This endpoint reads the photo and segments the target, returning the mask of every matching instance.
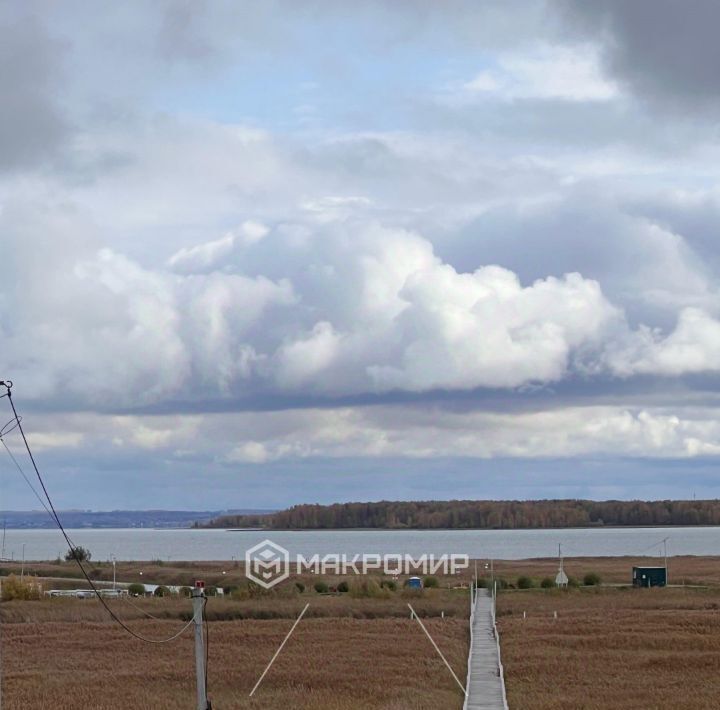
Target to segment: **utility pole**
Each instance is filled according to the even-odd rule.
[[[116,559],[114,555],[112,556],[113,574],[113,590],[117,589],[116,588]]]
[[[666,586],[669,582],[668,567],[667,544],[668,539],[667,537],[663,539],[664,551],[664,560],[666,576]]]
[[[559,588],[563,588],[567,586],[568,582],[567,576],[564,572],[564,562],[563,560],[561,542],[558,545],[559,566],[559,570],[555,580],[556,586]]]
[[[195,650],[197,697],[197,710],[211,710],[211,706],[207,699],[207,695],[205,669],[205,656],[203,634],[203,611],[206,598],[204,589],[205,583],[199,580],[195,582],[195,586],[191,593],[193,609],[193,618],[195,630]]]
[[[561,543],[558,543],[559,570],[558,575],[558,579],[562,581],[564,573],[563,565],[563,561],[561,547]]]

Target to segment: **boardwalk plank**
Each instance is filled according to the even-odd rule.
[[[477,591],[472,627],[472,642],[468,665],[468,687],[464,710],[506,710],[503,679],[500,672],[500,661],[494,628],[492,598],[488,591],[482,589]]]

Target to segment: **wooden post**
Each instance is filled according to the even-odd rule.
[[[196,666],[197,710],[207,710],[208,706],[205,679],[205,662],[204,645],[202,625],[203,623],[203,610],[205,602],[204,582],[196,582],[196,587],[191,591],[191,596],[193,608],[193,618],[195,629],[195,658]]]

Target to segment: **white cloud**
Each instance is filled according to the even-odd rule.
[[[397,390],[419,392],[437,389],[514,388],[527,384],[560,382],[569,372],[629,374],[676,374],[717,370],[720,359],[720,324],[697,307],[682,311],[676,330],[666,337],[646,327],[631,330],[622,313],[604,294],[598,282],[576,273],[539,279],[524,285],[513,271],[493,264],[465,273],[440,260],[429,240],[410,230],[384,226],[361,217],[322,223],[289,222],[272,229],[251,222],[232,236],[233,248],[227,248],[227,238],[184,249],[171,261],[172,269],[146,267],[110,249],[64,256],[69,268],[58,275],[51,260],[32,277],[53,287],[22,303],[25,324],[6,340],[6,357],[18,375],[33,380],[33,395],[46,398],[70,396],[74,401],[111,407],[159,403],[186,398],[190,387],[202,387],[205,399],[225,399],[252,393],[259,397],[284,393],[337,396]],[[668,234],[653,228],[648,232],[667,241]],[[29,347],[35,355],[31,361],[22,357]],[[248,242],[241,248],[235,248],[243,233]]]
[[[438,264],[432,271],[419,272],[408,280],[400,293],[408,305],[399,318],[399,329],[406,335],[400,361],[388,366],[371,368],[371,374],[382,388],[396,387],[420,391],[435,388],[512,387],[534,381],[549,382],[561,379],[566,373],[573,349],[597,343],[603,333],[620,315],[605,299],[597,283],[583,279],[579,274],[570,274],[562,279],[549,278],[523,288],[513,272],[495,266],[485,267],[472,274],[458,274],[450,266]]]
[[[508,99],[536,98],[541,99],[557,99],[571,101],[605,101],[619,97],[619,89],[614,82],[604,77],[601,71],[597,48],[590,45],[575,46],[543,45],[531,51],[505,53],[497,56],[493,67],[482,71],[472,79],[461,86],[467,95],[496,94]]]
[[[145,404],[185,395],[192,383],[208,388],[215,396],[224,394],[229,386],[250,377],[259,358],[255,353],[248,333],[270,309],[288,307],[295,299],[288,281],[274,282],[263,276],[252,278],[237,274],[216,273],[180,276],[161,270],[147,269],[108,248],[94,254],[81,257],[67,271],[58,274],[54,270],[37,273],[32,277],[52,288],[33,298],[23,299],[14,304],[23,324],[5,339],[4,361],[18,383],[23,383],[27,395],[48,399],[69,398],[73,401],[113,407]]]
[[[484,70],[478,74],[471,80],[467,82],[462,87],[471,92],[492,92],[500,90],[502,88],[503,84],[498,75],[492,71],[488,70]]]
[[[165,452],[176,447],[187,446],[191,448],[195,445],[196,440],[201,434],[203,424],[202,417],[196,415],[156,416],[110,415],[99,419],[90,417],[89,421],[80,414],[75,417],[83,420],[96,438],[111,438],[113,444],[130,450],[139,449],[148,452],[154,451]]]
[[[523,412],[462,411],[429,402],[420,407],[412,405],[385,405],[258,412],[193,415],[116,417],[86,414],[71,415],[58,422],[56,417],[32,417],[37,439],[46,449],[82,445],[105,456],[111,443],[129,453],[136,450],[147,456],[153,451],[166,458],[191,458],[207,464],[216,463],[228,466],[314,458],[417,458],[462,457],[482,459],[503,458],[643,457],[679,459],[720,455],[720,427],[713,408],[682,408],[591,405]],[[76,439],[78,430],[84,431],[82,439]],[[49,426],[54,435],[46,436]]]
[[[277,356],[278,360],[277,379],[281,387],[295,387],[299,385],[307,384],[313,380],[322,377],[322,373],[332,365],[337,355],[340,344],[340,338],[330,323],[323,321],[316,324],[308,335],[280,347]]]
[[[659,330],[643,327],[629,338],[624,345],[610,344],[608,358],[610,366],[617,373],[624,376],[635,374],[654,374],[674,376],[689,373],[714,372],[720,371],[720,322],[699,308],[685,308],[680,312],[676,328],[664,337]]]
[[[637,100],[649,92],[611,62],[618,46],[606,44],[614,30],[569,35],[549,4],[541,2],[428,4],[432,11],[412,14],[399,2],[328,13],[276,12],[270,3],[239,13],[237,3],[219,3],[179,17],[146,4],[115,4],[110,11],[94,12],[44,4],[31,25],[9,3],[1,12],[10,57],[0,82],[19,107],[41,106],[29,124],[22,109],[1,120],[0,225],[4,277],[0,291],[0,376],[14,378],[19,401],[32,400],[32,440],[61,460],[103,461],[117,472],[119,463],[165,484],[185,465],[186,477],[218,471],[230,481],[237,467],[319,457],[460,457],[717,456],[720,440],[713,410],[694,411],[688,402],[713,398],[707,378],[681,375],[720,371],[717,134],[712,112],[697,113],[698,101],[678,102],[673,113]],[[612,379],[633,378],[628,406],[564,407],[566,402],[606,402]],[[655,376],[676,378],[677,401],[658,409]],[[136,418],[94,414],[137,408],[186,414]],[[337,408],[336,401],[413,402],[413,405]],[[329,31],[341,46],[358,48],[352,61],[323,42]],[[486,396],[506,414],[467,411]],[[427,66],[428,46],[436,47],[443,60]],[[515,405],[563,408],[513,413]],[[625,68],[636,66],[631,50],[622,56]],[[118,492],[131,477],[114,476]],[[110,479],[97,476],[104,497]],[[291,404],[299,410],[267,412]]]
[[[168,266],[180,272],[187,271],[194,272],[201,271],[215,265],[218,260],[231,254],[235,246],[235,234],[228,233],[220,239],[191,247],[184,247],[170,257],[168,261]]]
[[[255,244],[264,238],[269,232],[269,228],[260,222],[248,220],[236,230],[228,232],[220,239],[189,247],[184,247],[171,256],[167,263],[170,268],[181,273],[198,273],[207,270],[211,270],[231,255],[235,249]]]
[[[224,460],[228,463],[264,463],[270,459],[267,449],[264,444],[254,441],[250,441],[238,446],[234,447],[226,456]]]
[[[374,203],[369,198],[362,196],[324,196],[317,198],[304,200],[300,203],[300,207],[305,211],[309,213],[320,223],[328,223],[351,216],[355,212],[369,207]]]
[[[61,432],[33,432],[28,435],[29,442],[34,449],[41,450],[59,448],[79,448],[84,442],[86,437],[82,432],[76,431],[65,431]]]

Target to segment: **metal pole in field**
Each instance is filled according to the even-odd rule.
[[[203,609],[205,601],[204,582],[196,582],[196,587],[191,591],[191,596],[193,608],[193,618],[195,629],[195,652],[196,672],[197,694],[197,710],[208,710],[208,705],[205,680],[205,659],[203,635]]]
[[[24,573],[25,555],[25,543],[23,543],[22,546],[22,558],[21,575],[21,579],[25,578],[24,577]]]
[[[116,559],[114,555],[112,556],[113,574],[113,590],[117,589],[116,588]]]
[[[667,537],[663,540],[664,548],[664,558],[666,577],[666,586],[669,582],[668,568],[667,549],[667,542],[668,538]]]

